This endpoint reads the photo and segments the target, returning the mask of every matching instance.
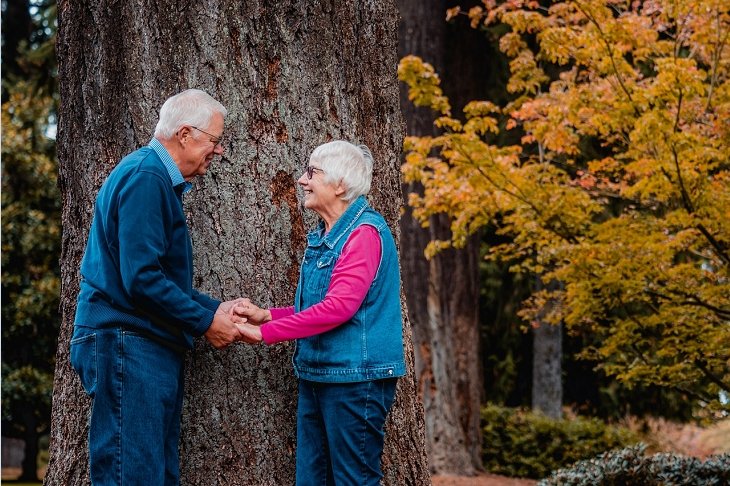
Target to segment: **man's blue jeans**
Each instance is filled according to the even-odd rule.
[[[76,326],[71,342],[71,364],[79,375],[85,390],[93,399],[89,430],[89,453],[91,482],[95,486],[118,485],[161,485],[170,486],[179,484],[179,461],[178,448],[184,377],[184,354],[169,348],[140,334],[119,328],[97,329]]]
[[[353,383],[320,383],[299,380],[299,390],[297,424],[296,481],[297,486],[322,485],[378,486],[382,475],[380,464],[384,441],[384,423],[394,399],[397,379],[390,379]]]

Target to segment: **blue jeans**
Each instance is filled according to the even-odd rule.
[[[378,486],[382,475],[380,464],[384,441],[384,423],[394,399],[397,378],[353,383],[321,383],[299,380],[299,391],[297,421],[296,486],[322,485]]]
[[[91,483],[96,486],[117,485],[160,485],[171,486],[179,484],[179,462],[178,449],[184,378],[184,355],[140,334],[119,328],[97,329],[76,326],[71,341],[70,356],[71,364],[80,376],[83,387],[93,400],[89,429],[89,454]]]

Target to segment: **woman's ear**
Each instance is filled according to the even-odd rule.
[[[342,180],[340,180],[337,185],[335,195],[339,197],[343,195],[347,192]]]

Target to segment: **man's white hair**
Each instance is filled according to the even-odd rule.
[[[185,125],[203,128],[207,127],[215,113],[220,113],[224,118],[227,114],[227,110],[222,104],[200,89],[187,89],[167,99],[160,110],[159,120],[155,129],[154,136],[159,139],[169,139]]]

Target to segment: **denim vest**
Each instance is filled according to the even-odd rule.
[[[337,221],[329,233],[325,235],[323,222],[307,236],[308,245],[302,262],[295,300],[295,311],[299,312],[323,300],[329,285],[333,269],[350,234],[360,225],[368,224],[377,229],[381,240],[382,258],[374,279],[359,309],[350,320],[325,333],[297,340],[293,361],[295,373],[298,378],[310,381],[332,383],[358,382],[403,376],[405,372],[400,295],[400,278],[396,247],[393,237],[383,217],[370,207],[362,195],[354,201]]]

